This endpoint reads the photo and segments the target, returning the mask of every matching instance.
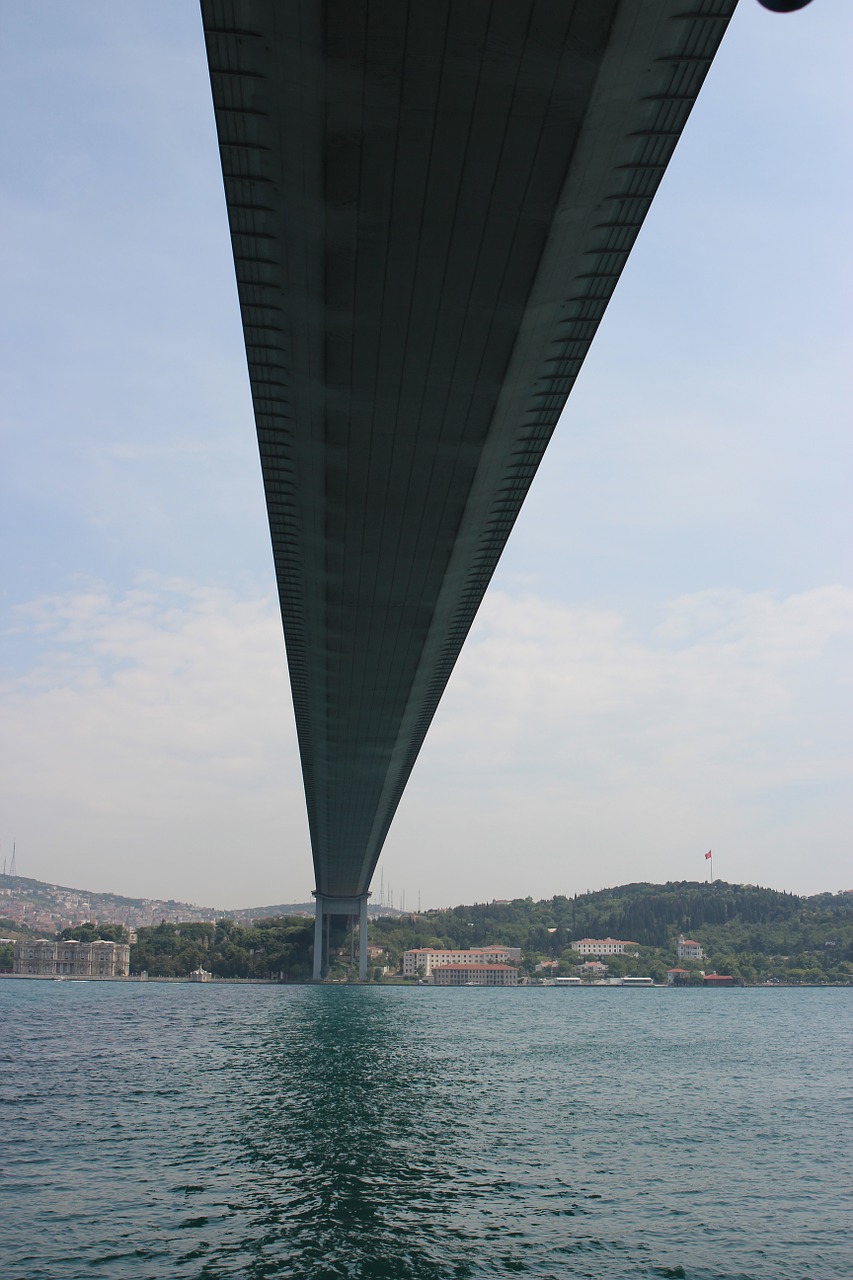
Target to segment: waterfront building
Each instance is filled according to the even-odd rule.
[[[512,961],[521,962],[521,947],[491,945],[476,948],[452,949],[422,948],[406,951],[403,956],[403,976],[415,977],[422,973],[424,977],[429,977],[434,969],[450,965],[469,964],[505,964]]]
[[[668,985],[687,985],[690,981],[690,971],[683,968],[671,968],[666,971],[667,981]]]
[[[677,955],[679,959],[695,959],[700,960],[705,958],[705,953],[700,943],[694,940],[686,938],[682,933],[677,940]]]
[[[71,940],[28,939],[16,941],[13,962],[13,973],[36,976],[100,978],[126,977],[129,973],[130,947],[127,943],[117,943],[100,939],[90,942]]]
[[[714,987],[735,986],[735,980],[732,975],[723,975],[715,973],[707,974],[703,977],[703,985]]]
[[[593,939],[587,938],[574,941],[571,944],[572,949],[582,956],[600,957],[604,955],[624,955],[626,948],[635,948],[639,945],[634,942],[607,937],[603,939]]]
[[[432,985],[448,985],[513,986],[518,985],[518,968],[499,964],[477,963],[459,963],[436,966],[431,973],[429,980]]]

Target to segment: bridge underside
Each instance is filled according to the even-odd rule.
[[[364,895],[418,751],[518,512],[737,0],[220,0],[201,0],[214,102],[319,893],[346,897]]]

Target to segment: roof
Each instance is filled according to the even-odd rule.
[[[459,964],[442,966],[437,972],[445,972],[457,970],[472,971],[470,970],[485,971],[508,971],[513,967],[508,965],[492,964],[481,964],[475,963],[467,964],[463,963]]]
[[[510,948],[498,945],[489,946],[463,946],[448,948],[437,948],[425,947],[408,949],[404,954],[427,954],[442,955],[459,953],[482,954],[498,951],[505,951]]]
[[[640,944],[629,940],[619,939],[607,937],[602,939],[590,938],[584,938],[575,940],[572,944],[572,946],[578,945],[582,943],[603,945],[604,944],[630,945],[635,946]]]

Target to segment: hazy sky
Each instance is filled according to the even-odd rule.
[[[424,905],[579,891],[629,880],[703,879],[710,847],[717,876],[807,892],[851,886],[853,671],[850,250],[853,14],[851,0],[821,0],[787,17],[741,1],[436,718],[382,856],[385,880]],[[16,844],[19,873],[95,889],[234,907],[306,898],[314,883],[199,15],[193,0],[34,0],[4,7],[4,76],[0,85],[2,309],[0,859]]]

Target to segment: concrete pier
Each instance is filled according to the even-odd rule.
[[[328,967],[328,918],[333,915],[357,916],[359,923],[359,982],[367,981],[367,904],[370,893],[343,897],[322,894],[315,890],[313,894],[315,901],[315,915],[313,981],[321,981]]]

